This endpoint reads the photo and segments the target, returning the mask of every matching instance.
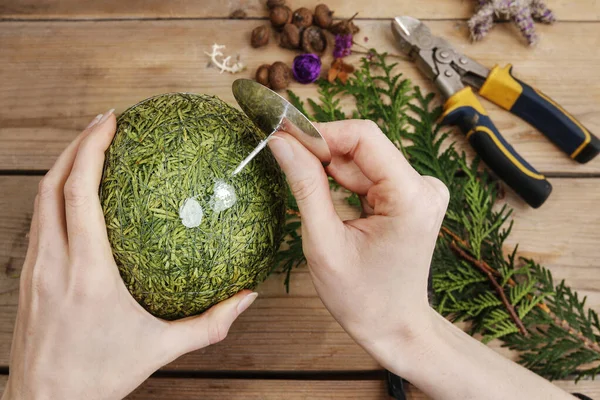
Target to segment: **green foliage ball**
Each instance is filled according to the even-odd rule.
[[[233,170],[265,136],[244,114],[213,96],[175,93],[162,95],[148,99],[130,108],[119,117],[116,135],[106,154],[104,172],[100,188],[100,197],[113,254],[125,284],[133,296],[144,308],[157,317],[172,320],[200,313],[243,289],[251,289],[264,280],[273,267],[275,256],[281,242],[285,218],[287,188],[284,178],[271,153],[265,149],[238,174],[232,177]],[[220,191],[224,186],[229,189],[224,198]]]

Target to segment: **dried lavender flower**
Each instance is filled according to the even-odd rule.
[[[335,44],[333,54],[335,58],[342,58],[351,55],[351,49],[353,42],[353,36],[350,34],[339,34],[335,36]]]

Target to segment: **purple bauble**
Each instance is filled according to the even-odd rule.
[[[296,80],[301,83],[306,84],[316,81],[319,77],[321,69],[321,59],[315,54],[308,53],[310,54],[305,54],[299,55],[294,59],[292,69],[293,75]]]

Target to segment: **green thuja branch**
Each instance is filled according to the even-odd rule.
[[[289,286],[291,273],[293,269],[301,265],[306,261],[303,253],[301,236],[299,232],[301,226],[299,209],[294,196],[288,192],[288,201],[286,217],[287,222],[284,231],[284,242],[282,247],[278,253],[275,265],[275,268],[285,273],[284,285],[289,293]]]
[[[436,123],[442,110],[434,105],[434,94],[425,95],[394,70],[395,64],[388,63],[385,55],[372,50],[354,74],[346,83],[319,81],[319,100],[307,100],[310,113],[297,96],[289,92],[291,102],[314,121],[325,122],[349,118],[360,118],[374,121],[421,175],[435,176],[447,185],[451,194],[448,209],[433,257],[431,266],[432,290],[431,303],[441,314],[454,321],[469,321],[471,334],[479,333],[485,343],[498,338],[504,345],[520,353],[520,363],[548,379],[595,377],[600,371],[600,325],[597,313],[585,307],[585,301],[563,282],[555,284],[549,271],[531,260],[519,258],[516,249],[506,257],[503,249],[512,227],[510,207],[496,205],[500,186],[483,172],[478,159],[470,161],[449,142],[449,133]],[[292,197],[288,214],[287,238],[280,254],[280,271],[285,273],[287,287],[292,269],[305,261],[302,251],[302,239],[298,231],[302,220]],[[342,98],[353,100],[353,110],[348,113],[341,109]],[[358,198],[352,194],[349,201],[359,206]],[[334,181],[331,189],[340,189]]]

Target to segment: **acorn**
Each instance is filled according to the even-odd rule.
[[[269,81],[271,89],[277,91],[282,90],[288,87],[290,83],[291,79],[291,69],[284,63],[279,61],[272,64],[269,70]]]
[[[270,31],[269,27],[267,25],[263,25],[257,27],[253,29],[251,36],[251,43],[252,47],[257,48],[267,45],[269,41]]]
[[[359,14],[355,13],[351,18],[343,20],[331,26],[329,30],[334,34],[342,34],[346,35],[349,34],[353,35],[359,32],[359,28],[353,23],[353,19]]]
[[[264,64],[260,66],[259,66],[256,72],[255,76],[255,80],[259,83],[267,87],[270,87],[269,77],[270,73],[270,65],[268,64]]]
[[[279,41],[280,46],[285,48],[292,49],[298,49],[300,46],[300,30],[296,25],[292,24],[286,24],[283,28],[280,37],[280,43]]]
[[[301,41],[302,48],[305,52],[310,53],[315,53],[321,55],[326,50],[327,46],[327,39],[322,29],[317,26],[310,26],[303,31]]]
[[[290,8],[286,6],[277,6],[271,9],[270,16],[270,20],[273,27],[278,28],[282,28],[286,24],[291,23],[292,19],[292,12]]]
[[[313,21],[313,13],[307,8],[303,7],[296,10],[293,14],[292,19],[292,23],[300,29],[306,28],[312,25]]]
[[[313,21],[316,25],[324,29],[328,29],[332,24],[333,20],[332,16],[334,11],[331,11],[327,5],[323,4],[318,4],[315,9]]]
[[[229,18],[232,19],[244,19],[247,17],[247,13],[242,9],[237,9],[230,14]]]

